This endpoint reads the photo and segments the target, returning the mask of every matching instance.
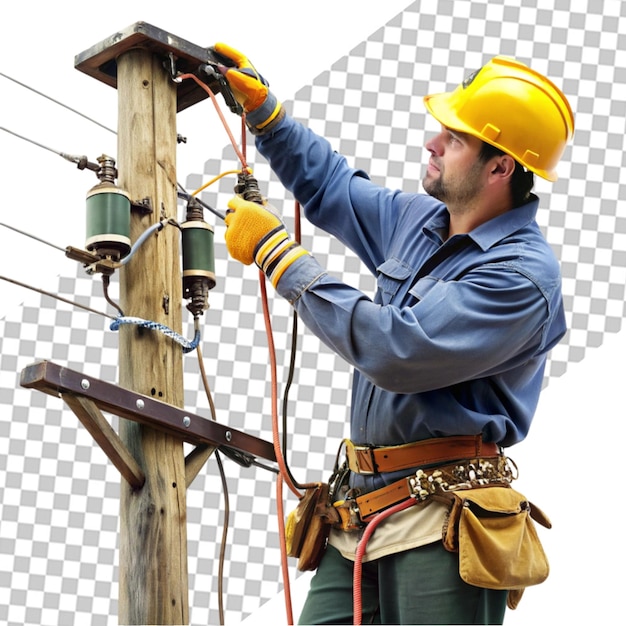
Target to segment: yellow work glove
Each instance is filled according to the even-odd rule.
[[[235,196],[229,201],[225,221],[226,225],[225,242],[230,255],[247,266],[254,262],[266,275],[275,288],[286,269],[297,259],[309,253],[297,243],[292,240],[280,218],[273,212],[268,204],[263,205],[245,200],[239,196]]]
[[[263,134],[272,128],[284,116],[284,110],[281,104],[269,89],[269,84],[257,71],[246,56],[237,50],[224,43],[216,43],[213,48],[216,53],[232,62],[232,67],[219,64],[218,68],[227,80],[235,98],[242,106],[246,115],[246,122],[251,131],[256,134]]]

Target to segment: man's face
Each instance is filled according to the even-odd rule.
[[[422,182],[426,192],[435,198],[445,203],[450,210],[459,211],[469,209],[471,204],[483,187],[484,183],[483,176],[485,165],[479,158],[482,141],[470,135],[442,127],[441,132],[426,143],[426,148],[431,154],[425,175]]]

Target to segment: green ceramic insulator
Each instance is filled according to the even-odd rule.
[[[130,200],[127,194],[116,186],[104,183],[91,189],[87,195],[86,208],[87,212],[86,221],[86,248],[102,256],[114,256],[123,257],[127,255],[131,249],[130,234]]]
[[[183,270],[183,278],[190,277],[202,277],[207,278],[210,282],[210,289],[215,285],[214,235],[212,227],[207,223],[203,221],[190,220],[185,222],[181,225],[182,235]]]

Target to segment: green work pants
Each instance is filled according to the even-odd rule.
[[[494,591],[471,586],[463,582],[459,576],[457,555],[446,551],[440,541],[425,546],[405,551],[363,564],[362,577],[362,624],[502,624],[506,607],[507,591]],[[304,625],[323,624],[354,624],[353,601],[353,562],[342,557],[338,550],[329,545],[311,582],[311,586],[298,622]]]

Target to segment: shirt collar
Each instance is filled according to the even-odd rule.
[[[531,223],[535,218],[538,210],[539,200],[535,194],[531,194],[530,200],[525,204],[510,210],[482,224],[466,235],[473,239],[482,250],[487,250],[501,240]],[[449,225],[449,215],[446,207],[442,204],[439,209],[424,226],[424,232],[431,239],[443,240],[442,233],[447,233]]]

